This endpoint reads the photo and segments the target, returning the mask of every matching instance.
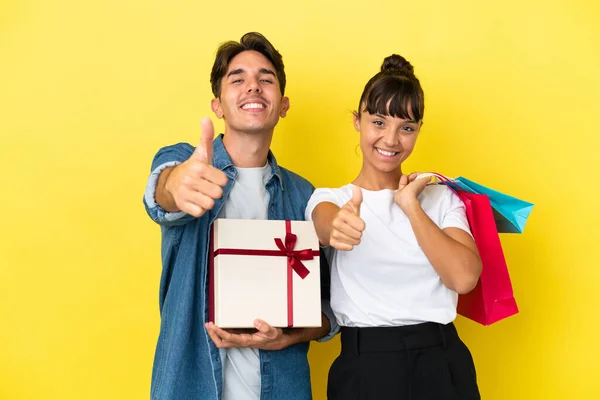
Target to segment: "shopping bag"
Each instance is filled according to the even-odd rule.
[[[490,201],[487,195],[474,193],[463,190],[452,181],[442,175],[436,173],[420,174],[423,177],[434,175],[444,184],[454,191],[465,205],[468,222],[482,262],[482,271],[478,283],[471,292],[459,296],[457,310],[458,314],[486,326],[518,313],[518,307],[514,297],[508,269],[497,230]]]
[[[528,202],[489,188],[463,177],[459,177],[452,180],[459,188],[466,192],[477,194],[483,194],[488,196],[493,210],[498,233],[522,233],[528,218],[533,208],[534,204]]]

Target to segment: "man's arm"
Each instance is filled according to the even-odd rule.
[[[200,142],[190,157],[179,165],[164,169],[158,179],[155,195],[156,203],[168,212],[177,212],[181,211],[198,218],[214,206],[214,200],[219,198],[223,195],[222,187],[227,184],[227,177],[224,172],[212,166],[212,155],[214,135],[214,129],[210,119],[206,118],[202,122],[202,133]]]
[[[155,198],[158,205],[168,212],[179,212],[181,211],[177,206],[175,201],[173,197],[166,188],[166,184],[171,173],[176,167],[174,165],[173,167],[169,167],[163,170],[159,176],[155,190]]]
[[[202,138],[199,145],[195,148],[186,143],[182,143],[160,149],[154,158],[151,171],[146,187],[143,201],[148,215],[157,223],[167,227],[185,224],[200,216],[214,205],[214,200],[222,196],[222,186],[227,185],[227,178],[223,171],[214,168],[208,160],[212,161],[212,143],[214,136],[214,131],[210,119],[203,119],[202,124]]]

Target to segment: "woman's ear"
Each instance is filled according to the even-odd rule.
[[[360,116],[357,111],[353,111],[353,119],[354,127],[357,132],[360,132]]]

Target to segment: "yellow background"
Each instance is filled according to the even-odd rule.
[[[158,329],[159,229],[146,217],[141,200],[152,157],[160,146],[180,141],[198,142],[200,117],[210,114],[209,74],[217,44],[255,29],[265,34],[283,54],[289,80],[290,112],[277,128],[273,148],[281,164],[308,177],[316,186],[341,186],[354,178],[361,163],[351,117],[364,84],[378,69],[383,58],[396,51],[414,63],[426,94],[425,126],[407,170],[436,170],[451,176],[462,175],[537,204],[524,234],[501,236],[521,314],[486,328],[461,318],[456,322],[475,359],[483,399],[593,399],[600,390],[598,333],[600,326],[598,239],[598,155],[600,127],[600,4],[595,0],[508,0],[497,2],[459,0],[379,1],[229,1],[225,2],[134,0],[79,1],[5,0],[0,1],[0,213],[0,399],[148,399],[150,375]],[[315,399],[324,399],[326,372],[338,349],[339,341],[311,347]]]

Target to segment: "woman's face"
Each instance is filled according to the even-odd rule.
[[[408,119],[403,119],[389,115],[371,114],[364,110],[359,116],[356,112],[354,116],[354,124],[355,128],[360,134],[360,145],[363,155],[363,161],[364,167],[372,168],[377,171],[384,173],[395,171],[399,168],[401,164],[413,151],[422,122]]]

